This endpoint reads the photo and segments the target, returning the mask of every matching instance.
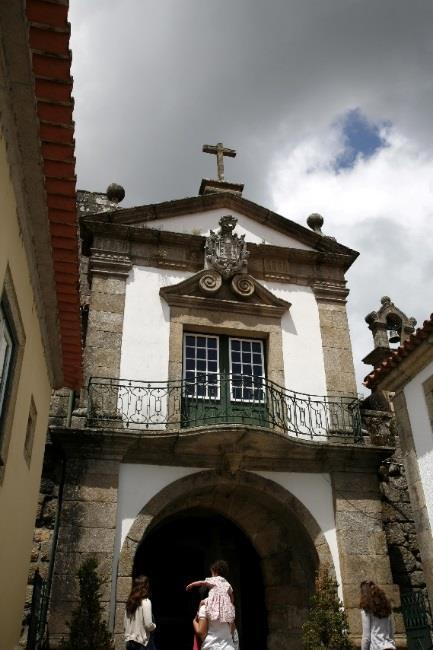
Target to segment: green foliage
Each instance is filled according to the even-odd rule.
[[[78,607],[72,612],[72,621],[68,623],[69,631],[69,638],[61,642],[60,650],[113,650],[114,646],[111,635],[105,622],[102,618],[102,607],[100,601],[100,589],[103,583],[97,572],[97,562],[95,558],[89,558],[82,563],[78,573],[80,589],[80,601]]]
[[[325,565],[317,572],[315,584],[315,593],[311,599],[311,604],[307,620],[303,626],[303,645],[305,650],[318,650],[324,648],[331,650],[348,650],[354,648],[348,636],[349,630],[346,616],[341,602],[338,597],[337,582],[329,575],[329,568]]]

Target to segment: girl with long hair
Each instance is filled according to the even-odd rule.
[[[144,650],[154,650],[153,640],[151,634],[157,627],[153,621],[149,580],[147,576],[138,576],[133,581],[133,585],[126,604],[124,619],[124,623],[126,650]]]
[[[362,639],[361,650],[395,650],[396,646],[394,640],[394,627],[392,615],[391,605],[383,590],[378,587],[373,581],[363,581],[360,586],[361,593],[360,604],[362,623]]]

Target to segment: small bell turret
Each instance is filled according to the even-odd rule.
[[[394,304],[388,296],[384,296],[381,300],[381,306],[378,312],[374,311],[367,315],[365,319],[372,333],[374,342],[374,348],[363,360],[364,363],[377,367],[390,353],[392,349],[389,345],[403,344],[415,330],[416,322],[415,318],[409,318],[398,308]]]

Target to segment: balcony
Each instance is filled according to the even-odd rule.
[[[282,435],[307,440],[353,444],[362,442],[361,417],[359,400],[355,397],[310,395],[288,390],[261,377],[225,374],[204,376],[186,380],[157,382],[91,377],[88,387],[87,427],[120,428],[151,431],[193,429],[199,427],[214,427],[220,425],[242,425],[271,430]]]

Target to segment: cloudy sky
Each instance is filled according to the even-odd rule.
[[[310,212],[320,212],[325,218],[324,231],[362,253],[347,277],[350,283],[349,314],[359,386],[368,369],[360,361],[373,345],[363,316],[380,305],[380,297],[386,293],[409,315],[421,322],[433,311],[432,289],[433,257],[433,3],[428,0],[82,0],[71,0],[72,39],[78,178],[79,188],[103,191],[112,180],[126,187],[125,205],[136,205],[196,195],[201,178],[215,176],[215,158],[201,153],[202,144],[222,141],[239,152],[237,158],[226,162],[226,179],[245,183],[244,196],[303,224]]]

